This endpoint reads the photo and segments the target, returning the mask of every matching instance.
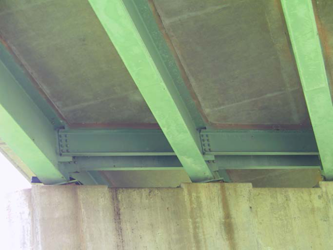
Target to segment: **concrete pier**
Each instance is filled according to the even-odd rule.
[[[214,249],[275,250],[303,249],[326,250],[333,250],[333,183],[322,182],[319,188],[304,189],[288,188],[252,188],[251,184],[225,184],[221,183],[203,184],[184,184],[179,188],[119,189],[110,189],[105,186],[36,186],[29,190],[17,192],[8,198],[7,205],[11,249],[44,249],[49,250],[98,249],[124,249],[129,250],[140,249],[166,249],[191,249],[210,250]]]

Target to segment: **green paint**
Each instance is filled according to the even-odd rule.
[[[54,184],[66,181],[66,179],[57,166],[56,140],[56,136],[52,125],[40,110],[24,91],[2,62],[0,60],[0,137],[14,152],[31,170],[45,184]]]
[[[168,141],[161,130],[129,130],[125,129],[119,130],[95,130],[91,129],[87,130],[78,129],[76,130],[58,130],[59,153],[62,152],[62,156],[174,156],[175,154]],[[299,131],[295,130],[285,131],[232,130],[201,130],[200,135],[204,156],[206,160],[213,160],[214,156],[219,155],[318,155],[318,150],[313,131]]]
[[[199,136],[194,123],[179,93],[171,76],[160,55],[136,6],[133,1],[127,1],[117,0],[109,1],[91,0],[90,2],[93,8],[132,77],[164,133],[170,144],[192,181],[201,181],[213,179],[213,175],[203,157],[200,148]]]
[[[62,163],[64,167],[70,173],[75,173],[85,171],[146,171],[177,170],[184,169],[176,156],[156,156],[152,157],[142,156],[138,157],[134,156],[132,157],[75,157],[75,161],[70,163]],[[292,156],[288,155],[286,156],[217,156],[209,163],[217,170],[228,170],[235,169],[239,170],[256,169],[260,170],[269,169],[319,169],[322,167],[319,158],[316,156]]]
[[[260,170],[267,169],[321,169],[321,164],[319,158],[316,156],[220,156],[215,158],[215,164],[219,170],[226,169],[236,169],[240,170],[257,169],[262,169]]]
[[[332,101],[322,52],[317,28],[312,4],[311,0],[282,0],[282,4],[285,17],[297,65],[301,82],[311,120],[312,125],[316,139],[323,168],[323,175],[329,180],[333,180],[333,112]]]
[[[200,135],[203,150],[206,155],[318,155],[318,150],[313,132],[314,131],[284,130],[275,131],[273,130],[263,131],[255,130],[222,130],[218,131],[214,130],[201,130]]]
[[[64,167],[70,172],[74,172],[89,171],[93,170],[96,171],[120,171],[143,170],[172,170],[180,168],[183,169],[181,164],[176,156],[143,156],[121,157],[97,157],[75,157],[75,161],[70,163],[62,163]]]
[[[197,128],[202,128],[207,126],[198,110],[194,101],[187,87],[184,82],[179,69],[175,60],[160,30],[152,13],[151,9],[147,0],[134,0],[133,3],[141,17],[144,24],[149,33],[150,37],[159,53],[160,58],[163,62],[169,73],[174,82],[174,84],[177,89]]]
[[[176,155],[165,137],[162,131],[158,130],[94,130],[91,129],[87,130],[58,130],[59,146],[63,156],[133,156]]]

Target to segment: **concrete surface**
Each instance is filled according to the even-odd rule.
[[[311,127],[297,70],[280,2],[275,0],[268,1],[256,0],[212,0],[208,1],[196,0],[151,0],[156,7],[157,15],[165,31],[171,42],[170,47],[174,49],[189,79],[189,83],[198,98],[202,109],[210,124],[216,127],[231,127],[266,128]],[[331,14],[332,7],[326,13]]]
[[[286,128],[311,127],[305,102],[280,3],[276,0],[267,1],[259,0],[211,0],[207,1],[195,0],[149,0],[156,8],[156,14],[166,40],[170,42],[170,49],[179,60],[187,86],[197,100],[199,109],[208,120],[210,125],[220,128]],[[70,125],[78,127],[156,127],[156,122],[119,56],[93,11],[88,1],[74,0],[57,1],[53,0],[0,0],[0,38],[29,73],[36,86]],[[329,69],[333,61],[331,54],[332,42],[332,0],[318,0],[316,17],[322,26],[319,30]]]
[[[0,1],[0,36],[34,79],[37,87],[43,92],[69,124],[73,126],[95,126],[124,127],[132,125],[151,125],[156,123],[154,118],[123,63],[91,7],[88,1],[74,0],[51,1],[39,0],[24,1],[18,0]]]
[[[309,249],[318,250],[333,249],[332,229],[333,225],[333,183],[322,182],[319,188],[305,189],[279,188],[252,188],[251,184],[185,184],[180,188],[112,189],[102,186],[36,186],[29,190],[19,192],[10,196],[7,201],[8,220],[11,226],[9,230],[11,249],[99,249],[208,249],[283,250],[300,249],[305,250]]]

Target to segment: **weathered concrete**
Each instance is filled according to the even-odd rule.
[[[150,0],[156,7],[156,15],[160,21],[160,27],[169,39],[170,48],[174,50],[189,80],[188,84],[197,97],[203,112],[211,125],[220,128],[230,127],[235,128],[276,128],[309,127],[310,125],[303,94],[282,11],[280,1],[238,0],[211,0],[207,1],[197,0]],[[327,15],[331,14],[332,8],[327,9]]]
[[[109,189],[104,186],[36,186],[32,190],[18,192],[9,197],[7,207],[11,224],[10,239],[13,249],[99,249],[210,249],[256,249],[265,250],[300,249],[304,250],[311,249],[318,250],[333,249],[333,183],[322,182],[320,188],[304,189],[271,189],[267,188],[253,189],[251,184],[185,184],[180,188],[124,189]]]

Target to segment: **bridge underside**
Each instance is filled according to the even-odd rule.
[[[12,0],[0,3],[0,148],[27,177],[46,184],[104,184],[115,187],[175,187],[184,182],[252,182],[254,186],[314,187],[321,179],[329,180],[333,179],[333,144],[332,69],[333,31],[333,2],[325,0],[238,1],[160,0],[100,0],[28,1]]]

